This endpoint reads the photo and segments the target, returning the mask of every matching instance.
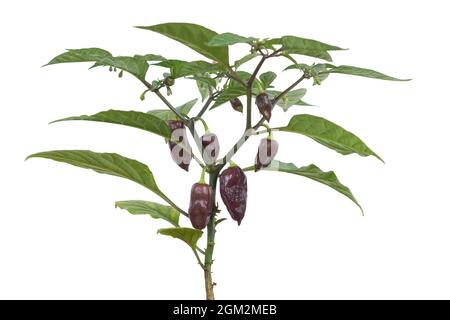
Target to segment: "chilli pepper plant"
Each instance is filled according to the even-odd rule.
[[[174,162],[182,169],[188,171],[192,161],[201,167],[201,179],[191,187],[189,204],[176,204],[158,187],[153,174],[147,165],[115,153],[101,153],[85,150],[59,150],[32,154],[29,158],[46,158],[83,168],[128,179],[140,184],[159,196],[166,204],[140,200],[118,201],[116,206],[133,214],[147,214],[152,218],[166,220],[172,227],[161,229],[157,232],[186,242],[204,273],[206,299],[214,299],[214,284],[211,274],[217,226],[226,219],[227,214],[240,225],[245,217],[247,202],[247,178],[245,172],[271,170],[302,176],[316,181],[334,189],[359,205],[349,188],[342,184],[332,171],[325,172],[314,165],[298,167],[293,164],[275,160],[279,145],[273,136],[279,131],[303,135],[344,155],[355,154],[382,159],[355,135],[329,120],[314,115],[302,113],[293,116],[284,126],[275,128],[269,126],[273,108],[280,107],[285,111],[294,105],[303,106],[307,105],[302,99],[307,89],[297,87],[301,82],[319,85],[331,74],[344,74],[385,80],[404,81],[373,70],[345,65],[332,65],[330,52],[343,49],[336,46],[309,39],[291,36],[267,39],[241,36],[233,33],[217,33],[202,26],[188,23],[167,23],[140,28],[159,33],[189,47],[204,56],[204,60],[186,61],[169,58],[153,53],[130,56],[114,56],[104,49],[92,48],[69,50],[53,58],[47,65],[76,62],[92,62],[92,68],[105,67],[122,77],[124,72],[136,77],[143,86],[142,101],[147,94],[155,94],[165,108],[140,111],[107,110],[91,115],[69,117],[57,121],[82,120],[119,124],[144,130],[160,136],[165,139]],[[219,107],[225,112],[238,112],[243,114],[243,132],[241,138],[224,154],[220,155],[219,137],[210,131],[206,122],[206,114],[213,116]],[[179,107],[173,106],[169,96],[176,93],[174,89],[179,82],[179,78],[189,79],[198,85],[201,102],[195,115],[191,110],[198,100],[190,101]],[[268,59],[282,58],[287,63],[285,70],[298,73],[297,80],[287,87],[276,90],[273,84],[278,74],[272,71],[261,73],[261,68]],[[261,136],[262,140],[256,153],[254,165],[242,168],[230,160],[248,138]],[[236,44],[248,45],[248,53],[237,61],[229,61],[229,48]],[[227,208],[220,211],[217,199],[218,179],[221,199]],[[316,63],[306,64],[301,61],[302,55],[318,59]],[[246,65],[252,59],[259,59],[254,70],[247,70]],[[261,117],[252,120],[252,111],[258,109]],[[196,151],[189,145],[188,132],[195,143]],[[205,247],[200,243],[204,228],[206,232]],[[204,136],[198,136],[198,131],[204,132]],[[180,222],[180,216],[188,219]]]

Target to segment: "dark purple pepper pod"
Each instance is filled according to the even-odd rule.
[[[243,105],[239,98],[234,98],[230,100],[230,105],[231,103],[232,107],[234,110],[242,113],[243,111]]]
[[[192,158],[192,150],[189,144],[187,137],[186,130],[182,121],[180,120],[168,120],[168,124],[171,134],[172,139],[173,139],[179,143],[183,143],[183,144],[187,149],[186,151],[183,147],[175,142],[169,140],[169,146],[171,153],[172,158],[180,167],[186,171],[190,170],[189,169],[190,162]]]
[[[213,192],[212,188],[208,184],[202,183],[195,183],[191,189],[191,195],[189,209],[188,211],[190,220],[193,227],[200,230],[205,228],[209,222],[210,218],[213,208]]]
[[[256,104],[261,114],[264,118],[265,120],[269,122],[271,117],[271,114],[273,107],[272,101],[267,93],[261,93],[256,96]]]
[[[202,147],[202,154],[203,158],[207,165],[209,165],[214,164],[217,159],[219,155],[220,149],[220,147],[217,135],[216,135],[212,133],[206,133],[201,137]]]
[[[274,140],[269,138],[265,138],[260,141],[260,146],[259,144],[258,150],[255,161],[255,172],[260,170],[262,168],[268,167],[276,155],[278,151],[278,142]]]
[[[236,166],[232,166],[222,172],[220,176],[220,191],[221,197],[223,201],[226,206],[229,213],[233,220],[237,221],[239,226],[241,222],[245,215],[247,200],[247,180],[245,174],[242,169]]]

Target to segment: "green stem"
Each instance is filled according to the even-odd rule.
[[[210,220],[207,227],[207,247],[205,251],[204,274],[205,283],[206,299],[209,300],[215,300],[214,293],[214,286],[215,284],[212,279],[212,271],[213,257],[215,242],[215,216],[217,212],[217,207],[218,206],[214,205],[213,211],[211,215]],[[210,173],[209,179],[209,183],[213,191],[213,203],[215,204],[217,180],[220,170],[223,166],[218,165]]]
[[[192,120],[198,120],[202,122],[204,129],[205,133],[209,133],[209,131],[210,133],[209,128],[205,120],[200,117],[194,117],[196,118],[192,118]]]

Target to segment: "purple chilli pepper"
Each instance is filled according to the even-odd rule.
[[[201,137],[202,147],[202,155],[205,162],[208,165],[214,164],[218,157],[220,151],[220,147],[217,135],[207,132]]]
[[[188,211],[190,220],[193,227],[197,229],[204,229],[208,225],[213,208],[213,191],[210,185],[205,183],[204,174],[205,176],[205,168],[202,172],[201,178],[199,182],[194,184],[191,189],[191,193],[189,209]]]
[[[237,221],[239,226],[241,222],[245,215],[247,200],[247,180],[245,174],[242,169],[237,166],[233,164],[228,168],[221,173],[220,178],[220,191],[221,197],[223,201],[226,206],[229,213],[233,220]]]
[[[269,122],[271,117],[271,114],[273,107],[272,101],[267,93],[261,93],[256,96],[256,104],[261,114],[264,118],[265,120]]]
[[[189,171],[189,167],[192,157],[191,147],[190,146],[187,137],[186,130],[182,121],[180,120],[169,120],[167,121],[171,134],[171,138],[177,142],[169,141],[169,146],[171,151],[171,155],[176,164],[186,171]],[[183,144],[187,150],[184,149],[179,143],[183,143]]]
[[[262,139],[258,148],[258,150],[255,161],[255,172],[258,171],[263,168],[268,167],[276,155],[278,151],[278,142],[270,138],[265,138],[263,139]]]
[[[239,98],[234,98],[230,100],[230,103],[233,109],[238,112],[242,113],[243,111],[243,105]]]

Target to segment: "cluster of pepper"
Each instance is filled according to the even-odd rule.
[[[222,172],[219,177],[220,187],[220,195],[232,219],[236,221],[240,224],[245,215],[247,200],[247,179],[243,170],[232,162],[229,167]],[[191,189],[190,203],[188,213],[193,227],[197,229],[204,229],[208,224],[214,207],[213,198],[213,190],[211,186],[205,182],[205,173],[207,168],[205,165],[199,182],[194,184]],[[177,164],[183,169],[188,171],[192,156],[192,152],[187,139],[186,128],[181,120],[169,120],[168,125],[172,134],[172,139],[169,143],[172,157]],[[269,166],[277,153],[278,149],[278,144],[273,138],[269,130],[269,136],[261,140],[255,160],[255,171],[258,171],[265,167]],[[203,123],[205,128],[205,133],[201,138],[202,154],[206,164],[214,164],[218,157],[220,148],[218,138],[216,135],[210,132],[205,122],[200,119]],[[264,118],[269,122],[273,106],[270,97],[265,93],[261,93],[256,98],[257,107]],[[243,107],[241,102],[237,97],[230,102],[234,110],[242,112]]]

